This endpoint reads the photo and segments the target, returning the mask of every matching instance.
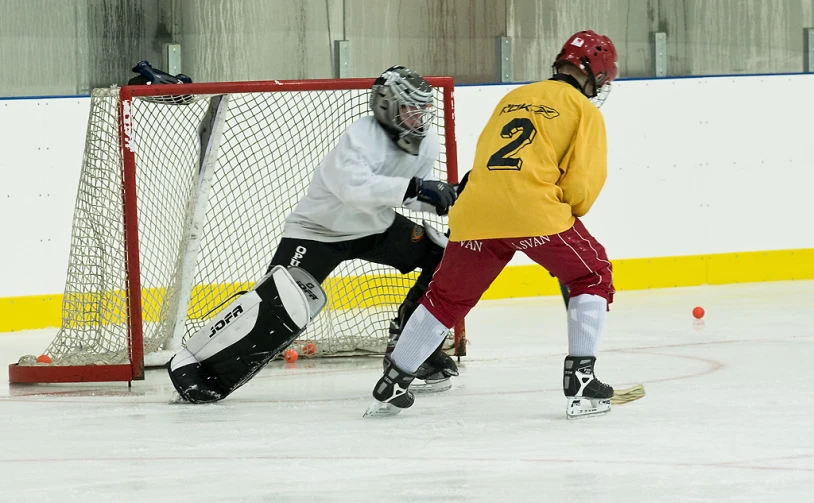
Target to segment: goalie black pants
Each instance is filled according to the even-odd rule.
[[[394,223],[385,232],[348,241],[332,242],[322,242],[313,240],[292,238],[283,238],[280,243],[268,269],[276,265],[301,267],[321,283],[341,263],[348,260],[359,259],[379,264],[391,266],[406,274],[418,268],[425,274],[431,275],[440,259],[443,250],[429,239],[422,226],[397,213]]]

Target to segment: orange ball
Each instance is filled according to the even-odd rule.
[[[307,342],[307,343],[303,345],[302,351],[304,355],[311,357],[315,356],[317,350],[316,345],[312,342]]]
[[[42,354],[36,358],[36,362],[39,363],[50,364],[53,362],[52,361],[51,357],[45,354]]]
[[[705,313],[704,309],[699,306],[694,308],[692,312],[693,316],[697,319],[702,319]]]
[[[284,352],[284,360],[288,363],[292,363],[296,362],[298,358],[298,354],[296,350],[292,349],[289,349]]]

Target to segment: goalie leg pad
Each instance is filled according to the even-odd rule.
[[[194,403],[206,403],[223,399],[248,381],[297,337],[326,304],[325,292],[308,273],[298,268],[285,268],[278,266],[270,270],[253,289],[232,302],[187,341],[186,348],[173,357],[168,364],[170,379],[182,399]]]

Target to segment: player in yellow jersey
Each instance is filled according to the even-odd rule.
[[[421,304],[405,326],[386,371],[373,390],[374,400],[364,416],[393,414],[412,405],[414,398],[408,388],[418,367],[436,349],[448,330],[468,313],[518,250],[554,274],[569,289],[568,322],[569,353],[564,362],[564,391],[568,401],[566,412],[569,418],[609,412],[613,388],[597,379],[593,371],[608,307],[613,298],[612,269],[605,251],[579,220],[592,207],[607,177],[607,147],[604,120],[595,103],[604,100],[617,73],[617,53],[609,37],[583,30],[570,37],[555,60],[553,78],[517,87],[501,100],[478,139],[473,167],[449,218],[450,240]]]

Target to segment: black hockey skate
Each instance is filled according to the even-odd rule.
[[[362,417],[396,415],[403,409],[411,407],[414,402],[414,394],[408,389],[416,375],[409,374],[399,369],[393,362],[388,359],[388,364],[385,369],[383,377],[377,382],[372,393],[374,399]]]
[[[605,414],[610,412],[611,402],[614,392],[612,387],[600,381],[594,376],[595,357],[580,357],[566,356],[564,363],[564,376],[563,387],[567,402],[566,415],[568,419],[574,419]]]
[[[442,350],[443,342],[416,371],[416,378],[421,381],[414,384],[412,390],[418,393],[440,392],[448,390],[452,387],[451,378],[459,375],[458,367],[454,360]],[[395,347],[401,331],[398,319],[393,319],[390,324],[389,334],[390,334],[383,361],[383,367],[386,369],[390,361],[390,356]]]

